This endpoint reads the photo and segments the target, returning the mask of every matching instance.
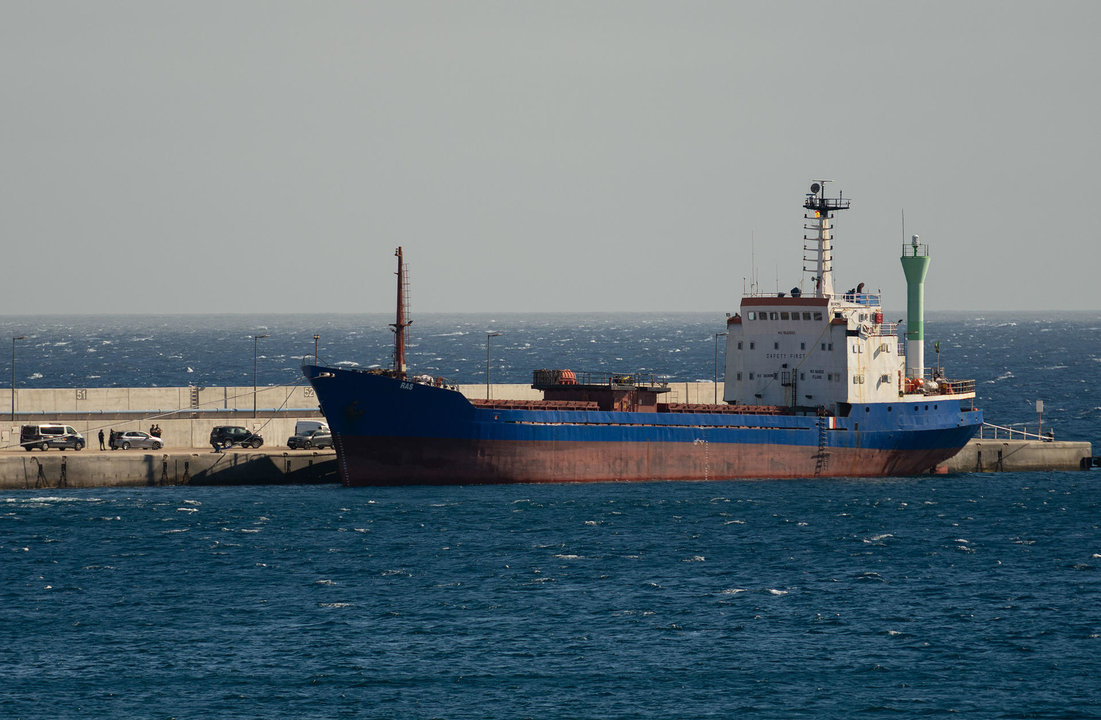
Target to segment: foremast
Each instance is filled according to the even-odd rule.
[[[393,375],[397,377],[405,378],[407,370],[405,356],[405,329],[413,323],[408,318],[407,284],[402,247],[399,246],[394,252],[398,260],[397,282],[396,321],[389,325],[395,334],[395,347],[393,357],[394,362]]]

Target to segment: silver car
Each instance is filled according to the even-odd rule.
[[[131,448],[141,448],[158,450],[163,447],[163,441],[144,432],[140,431],[126,431],[115,435],[112,441],[112,449],[120,449],[127,450]]]

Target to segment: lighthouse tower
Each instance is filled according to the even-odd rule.
[[[909,246],[903,245],[901,261],[907,282],[907,288],[906,373],[909,378],[921,379],[924,374],[924,283],[930,260],[927,246],[920,243],[918,235],[913,235]]]

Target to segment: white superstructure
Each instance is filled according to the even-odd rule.
[[[724,402],[752,406],[780,406],[812,412],[838,413],[838,404],[921,402],[928,393],[973,396],[973,387],[955,387],[935,371],[928,377],[906,378],[905,350],[898,338],[898,323],[885,321],[880,295],[864,292],[864,283],[841,294],[833,290],[831,221],[833,212],[849,208],[849,200],[825,197],[823,183],[815,182],[804,203],[807,235],[804,247],[807,273],[813,273],[813,289],[805,295],[799,289],[771,295],[752,294],[743,298],[739,313],[728,319]]]

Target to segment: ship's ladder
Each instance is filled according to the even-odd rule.
[[[814,475],[817,477],[824,475],[828,468],[830,454],[828,450],[828,445],[829,417],[820,417],[817,419],[818,439],[818,451],[815,457],[816,462]]]

